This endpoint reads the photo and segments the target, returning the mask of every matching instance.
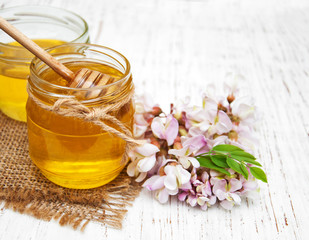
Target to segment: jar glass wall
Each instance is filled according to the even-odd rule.
[[[128,97],[132,92],[134,87],[130,70],[130,64],[124,56],[113,50],[102,46],[86,44],[65,44],[49,50],[57,59],[74,72],[83,67],[101,72],[110,76],[113,81],[106,85],[89,88],[75,88],[67,87],[67,82],[55,73],[39,59],[35,58],[32,62],[30,68],[31,72],[28,84],[29,98],[27,104],[27,116],[29,147],[29,153],[32,160],[49,180],[61,186],[80,189],[98,187],[112,180],[119,174],[126,164],[123,160],[126,144],[124,140],[108,132],[103,131],[98,125],[75,117],[65,117],[41,107],[36,101],[51,107],[58,99],[74,98],[89,108],[98,108],[117,103]],[[118,109],[109,114],[115,117],[132,132],[134,108],[131,100]],[[106,122],[110,126],[118,128],[110,122]]]
[[[62,44],[68,42],[89,43],[88,25],[81,17],[69,11],[62,9],[46,6],[20,6],[0,10],[0,15],[8,21],[27,36],[35,41],[41,47],[46,48]],[[25,106],[27,98],[26,86],[29,73],[29,65],[33,55],[17,43],[9,36],[5,32],[0,31],[0,94],[0,110],[8,116],[16,120],[22,121],[26,121],[26,113]]]

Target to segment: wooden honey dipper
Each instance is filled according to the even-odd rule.
[[[81,69],[75,73],[73,72],[58,61],[47,52],[39,46],[29,38],[22,33],[7,21],[4,18],[0,17],[0,28],[4,31],[19,43],[40,59],[68,82],[67,86],[74,88],[89,88],[97,86],[102,86],[113,82],[114,78],[107,74],[102,73],[98,71],[92,70],[85,68]],[[102,95],[107,91],[102,91],[98,89],[98,90],[85,93],[87,98],[91,98]]]

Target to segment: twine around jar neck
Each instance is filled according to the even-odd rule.
[[[128,152],[132,149],[139,145],[142,145],[145,141],[134,139],[132,132],[120,121],[116,117],[111,115],[111,112],[119,110],[123,106],[131,101],[134,93],[134,91],[132,91],[125,97],[121,100],[117,102],[100,107],[88,107],[84,105],[77,100],[72,98],[68,99],[62,98],[57,100],[53,105],[49,105],[44,103],[34,96],[28,88],[27,89],[29,98],[36,104],[43,109],[65,117],[72,117],[81,119],[86,122],[90,122],[102,128],[102,130],[112,134],[126,141],[126,148],[122,160],[123,163],[128,161]],[[118,127],[121,131],[105,123],[105,121],[112,123]]]

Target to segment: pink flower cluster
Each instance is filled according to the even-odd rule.
[[[136,177],[137,182],[144,181],[143,186],[151,191],[155,191],[156,198],[162,203],[167,202],[170,195],[177,195],[180,201],[184,201],[193,207],[198,205],[204,210],[218,202],[226,209],[231,209],[235,204],[240,205],[242,196],[251,196],[258,191],[258,185],[256,179],[249,173],[248,181],[238,173],[230,169],[226,169],[232,174],[229,176],[200,166],[196,156],[207,152],[213,147],[220,144],[233,144],[253,154],[257,139],[254,134],[253,124],[256,120],[255,108],[244,97],[235,97],[236,90],[231,90],[226,98],[215,98],[204,95],[202,106],[191,106],[184,104],[180,107],[171,106],[170,114],[163,113],[160,107],[151,103],[148,98],[140,98],[136,105],[134,136],[139,139],[144,139],[148,142],[130,152],[131,161],[127,169],[128,176]]]

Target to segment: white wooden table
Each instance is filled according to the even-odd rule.
[[[267,172],[269,184],[261,184],[260,198],[253,201],[248,201],[230,211],[215,207],[204,212],[187,206],[174,200],[165,205],[159,204],[148,191],[143,191],[126,216],[122,230],[117,230],[94,223],[89,224],[84,232],[75,231],[68,227],[61,227],[55,222],[46,222],[5,209],[0,210],[0,240],[31,239],[59,240],[64,239],[148,239],[187,239],[308,239],[309,229],[309,82],[309,0],[267,0],[251,1],[247,0],[169,1],[154,1],[56,0],[0,0],[0,8],[24,4],[34,4],[49,5],[70,9],[84,17],[89,23],[92,42],[108,46],[117,50],[127,56],[131,63],[135,84],[139,92],[150,92],[156,101],[165,106],[188,95],[192,97],[193,102],[200,100],[200,95],[208,83],[215,83],[220,87],[226,73],[230,71],[242,74],[246,79],[244,91],[256,98],[256,103],[263,115],[260,131],[260,144],[258,155]]]

